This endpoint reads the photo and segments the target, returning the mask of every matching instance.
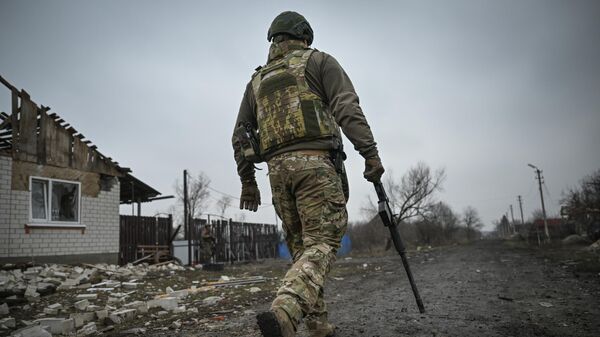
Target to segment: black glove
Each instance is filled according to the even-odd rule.
[[[244,209],[256,212],[258,207],[261,203],[260,197],[260,193],[255,179],[242,180],[242,188],[240,200],[240,209]]]
[[[379,182],[381,177],[385,171],[385,170],[378,155],[365,159],[365,170],[362,175],[370,182]]]

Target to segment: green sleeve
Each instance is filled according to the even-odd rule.
[[[237,138],[235,135],[235,130],[239,125],[243,125],[249,122],[252,125],[256,128],[256,115],[255,111],[256,103],[251,84],[249,82],[244,93],[234,128],[234,132],[232,138],[232,144],[234,152],[234,158],[236,162],[238,174],[241,180],[255,179],[255,172],[254,165],[243,157]]]
[[[377,145],[374,139],[371,129],[359,104],[359,98],[350,79],[344,70],[334,57],[322,52],[316,51],[311,57],[307,66],[307,79],[311,87],[327,102],[336,121],[341,128],[343,133],[350,141],[356,150],[365,158],[369,158],[378,154]]]

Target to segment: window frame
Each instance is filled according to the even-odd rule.
[[[29,223],[26,227],[54,227],[77,228],[85,228],[86,226],[81,223],[81,182],[77,181],[72,181],[59,179],[35,176],[29,176]],[[77,221],[56,221],[52,220],[52,196],[53,182],[73,184],[78,186],[77,201]],[[44,200],[46,207],[46,219],[33,219],[33,213],[32,196],[33,180],[47,181],[47,200]]]

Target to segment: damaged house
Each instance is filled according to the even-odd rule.
[[[12,105],[10,113],[0,112],[0,263],[13,263],[27,261],[60,263],[95,262],[117,263],[119,252],[119,203],[139,203],[151,200],[160,193],[131,175],[131,170],[123,167],[109,157],[104,155],[88,140],[55,113],[50,113],[49,108],[36,105],[25,91],[19,91],[0,76],[0,80],[9,90]]]

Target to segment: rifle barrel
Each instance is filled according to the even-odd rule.
[[[424,305],[414,279],[406,254],[406,250],[400,235],[393,215],[390,208],[388,199],[382,184],[381,182],[374,183],[379,201],[379,214],[383,222],[389,229],[390,233],[395,249],[399,253],[413,293],[420,313],[425,313]]]

